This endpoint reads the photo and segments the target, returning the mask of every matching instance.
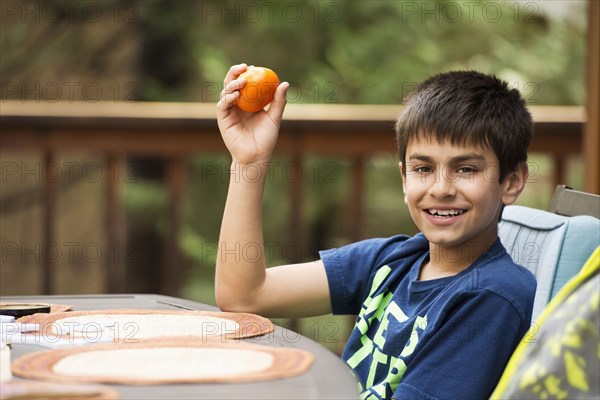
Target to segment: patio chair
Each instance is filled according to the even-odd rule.
[[[499,237],[515,261],[529,269],[537,278],[537,288],[532,317],[532,321],[536,320],[546,305],[570,278],[576,275],[595,249],[600,243],[600,219],[590,215],[580,215],[600,212],[600,196],[593,195],[559,186],[553,196],[551,209],[557,213],[516,205],[505,207],[499,226]],[[558,212],[568,215],[558,215]]]
[[[550,211],[557,214],[566,216],[587,215],[600,219],[600,196],[593,194],[574,190],[564,185],[558,185],[552,198],[550,206]]]

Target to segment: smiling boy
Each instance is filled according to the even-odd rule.
[[[396,126],[404,200],[420,233],[412,237],[403,235],[362,241],[339,248],[320,252],[320,261],[266,268],[262,229],[262,202],[265,179],[231,180],[222,224],[216,275],[216,299],[222,310],[253,312],[274,317],[302,317],[329,313],[359,315],[342,356],[357,376],[362,398],[435,399],[483,399],[490,395],[512,352],[529,327],[536,283],[530,272],[514,263],[498,239],[498,222],[504,205],[512,204],[522,191],[528,176],[526,162],[531,133],[531,118],[518,92],[496,78],[474,72],[452,72],[435,76],[422,83],[407,100]],[[281,84],[269,109],[254,114],[242,112],[234,104],[245,82],[237,77],[246,69],[245,63],[231,67],[225,79],[225,87],[217,107],[218,124],[224,141],[232,156],[232,169],[252,165],[266,178],[269,161],[276,142],[286,99],[287,82]],[[232,254],[230,248],[242,248],[250,243],[263,251],[250,259]]]

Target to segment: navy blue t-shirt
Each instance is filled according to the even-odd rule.
[[[385,239],[370,239],[339,248],[320,252],[328,278],[333,314],[358,314],[357,322],[342,355],[360,381],[361,398],[438,399],[484,399],[489,397],[499,379],[508,360],[520,340],[529,328],[536,286],[535,278],[527,269],[514,263],[502,245],[498,240],[468,268],[453,276],[424,281],[418,280],[421,265],[431,257],[440,256],[429,251],[429,243],[422,233],[412,237],[401,235]]]

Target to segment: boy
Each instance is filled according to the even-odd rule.
[[[287,83],[280,84],[269,110],[251,114],[240,111],[234,104],[245,81],[236,78],[248,67],[242,63],[229,69],[217,111],[219,128],[236,169],[252,164],[264,179],[231,180],[223,218],[216,274],[216,299],[222,310],[253,312],[268,316],[302,317],[323,314],[358,314],[357,322],[342,356],[358,377],[362,398],[435,399],[483,399],[489,397],[515,347],[529,327],[536,283],[530,272],[514,263],[498,239],[497,226],[504,205],[513,203],[521,192],[528,177],[526,154],[531,136],[531,117],[518,93],[496,78],[473,72],[453,72],[436,76],[422,83],[408,99],[396,125],[404,200],[420,233],[412,237],[400,235],[385,239],[373,239],[322,252],[318,261],[265,269],[262,229],[262,197],[268,165],[276,140],[286,100]],[[263,252],[251,260],[231,254],[232,249],[241,248],[250,243]]]

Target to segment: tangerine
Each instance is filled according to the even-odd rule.
[[[261,110],[273,100],[276,89],[279,85],[280,81],[276,74],[270,69],[263,67],[257,67],[251,66],[243,73],[238,77],[246,79],[246,84],[240,91],[240,95],[236,102],[237,106],[244,111],[251,112],[257,112]]]

